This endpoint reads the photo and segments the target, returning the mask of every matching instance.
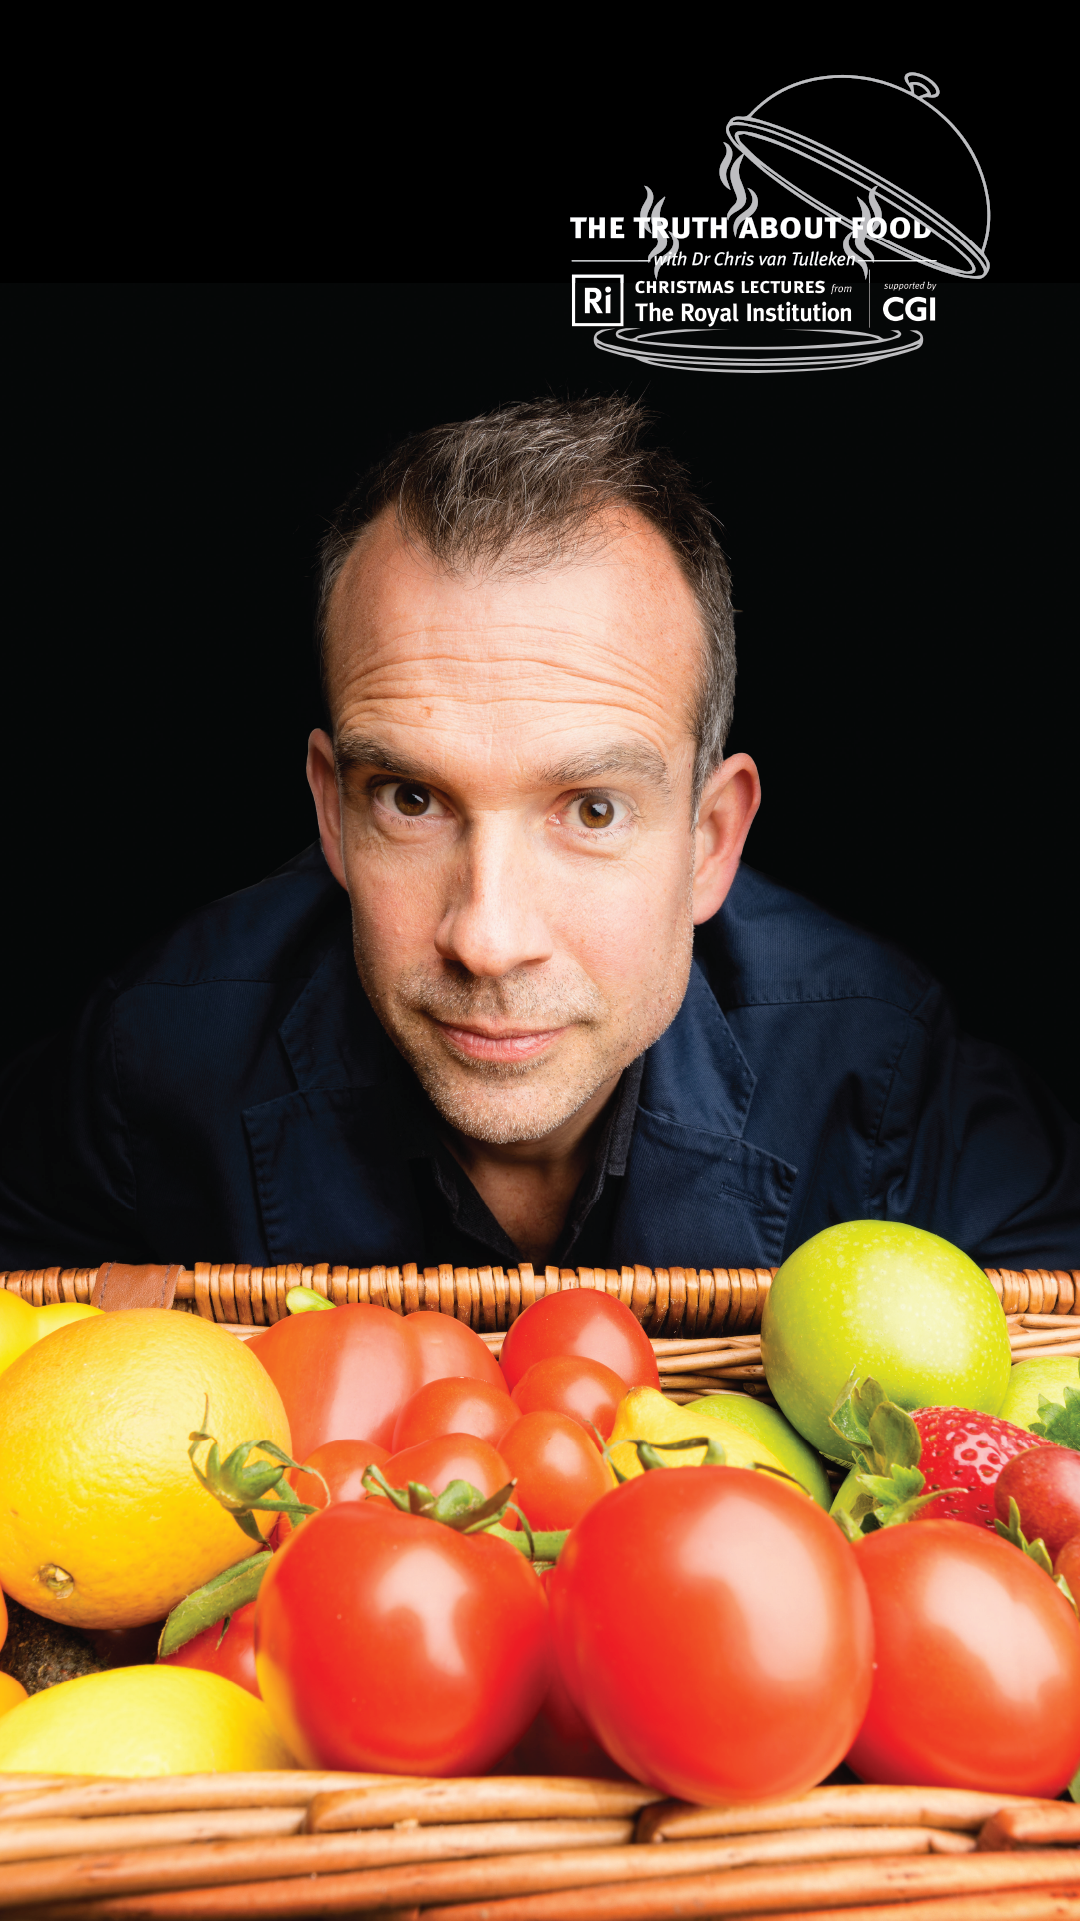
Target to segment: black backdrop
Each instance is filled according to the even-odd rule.
[[[69,1017],[95,978],[199,902],[253,882],[314,837],[303,767],[306,734],[320,713],[309,648],[312,552],[325,518],[360,468],[407,429],[536,393],[619,389],[644,396],[724,525],[739,612],[740,672],[732,746],[759,759],[766,798],[747,850],[750,863],[915,953],[949,985],[967,1027],[1019,1051],[1080,1115],[1080,1043],[1073,1008],[1072,934],[1076,817],[1061,366],[1055,346],[1069,331],[1068,291],[1017,284],[948,287],[948,316],[919,352],[877,367],[807,377],[689,376],[613,362],[569,328],[567,281],[555,283],[30,285],[8,290],[3,710],[4,969],[0,1048],[4,1059]]]

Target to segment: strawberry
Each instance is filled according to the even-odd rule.
[[[865,1532],[922,1518],[957,1520],[994,1529],[996,1520],[994,1496],[995,1482],[1009,1460],[1028,1448],[1048,1445],[1046,1439],[1004,1421],[968,1409],[928,1407],[911,1414],[891,1401],[873,1377],[861,1381],[852,1373],[833,1411],[829,1425],[855,1456],[853,1500],[838,1498],[831,1512],[852,1540]]]
[[[1007,1462],[1026,1449],[1049,1444],[1042,1438],[1008,1422],[962,1408],[929,1407],[916,1410],[911,1416],[922,1443],[918,1466],[925,1478],[925,1494],[945,1489],[938,1498],[920,1507],[913,1519],[955,1519],[994,1529],[995,1519],[994,1485]]]

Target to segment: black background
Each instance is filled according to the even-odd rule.
[[[618,390],[642,395],[722,522],[735,583],[741,665],[731,746],[758,758],[766,797],[747,850],[750,863],[918,955],[948,984],[968,1028],[1013,1047],[1080,1113],[1080,1053],[1070,950],[1076,828],[1064,364],[1072,311],[1069,290],[1030,282],[939,283],[938,319],[920,352],[873,368],[805,376],[689,376],[612,360],[569,326],[569,255],[563,211],[590,212],[593,187],[556,188],[546,245],[476,260],[445,220],[439,249],[412,256],[406,272],[431,264],[447,277],[426,282],[132,281],[21,284],[5,293],[8,416],[3,733],[4,909],[0,1059],[61,1023],[105,970],[200,902],[255,881],[314,837],[314,816],[303,773],[306,734],[321,715],[310,651],[313,549],[329,514],[358,472],[407,430],[535,394]],[[633,154],[627,190],[595,193],[631,213],[639,173],[661,192],[661,162]],[[965,128],[975,145],[989,108],[972,85]]]

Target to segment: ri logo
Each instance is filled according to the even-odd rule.
[[[583,274],[572,274],[572,324],[577,327],[621,326],[623,322],[623,276],[619,274]]]

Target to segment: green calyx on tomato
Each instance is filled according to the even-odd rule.
[[[618,1446],[633,1445],[636,1449],[642,1468],[647,1472],[671,1465],[661,1458],[663,1453],[705,1447],[705,1454],[699,1466],[725,1466],[727,1462],[727,1450],[717,1436],[684,1437],[668,1441],[647,1441],[639,1438],[619,1441]],[[805,1492],[800,1482],[786,1471],[765,1463],[753,1462],[753,1468],[787,1482]],[[619,1483],[624,1485],[631,1477],[621,1471],[612,1459],[610,1445],[603,1449],[604,1457]]]
[[[525,1515],[510,1500],[517,1482],[511,1481],[486,1499],[480,1490],[462,1479],[452,1480],[438,1496],[421,1483],[410,1482],[405,1489],[392,1486],[377,1466],[371,1465],[364,1471],[363,1482],[370,1495],[387,1499],[401,1512],[436,1521],[466,1535],[485,1533],[507,1542],[539,1569],[555,1565],[569,1530],[541,1531],[532,1529]],[[518,1516],[523,1531],[509,1530],[499,1525],[502,1515],[510,1510]]]
[[[647,1471],[663,1468],[666,1464],[661,1457],[662,1453],[705,1447],[706,1451],[701,1465],[727,1465],[727,1453],[722,1443],[714,1436],[698,1436],[666,1441],[649,1441],[638,1438],[620,1441],[619,1445],[633,1445],[636,1449],[642,1468]],[[604,1447],[603,1454],[619,1484],[625,1484],[631,1477],[621,1471],[612,1458],[610,1447]]]
[[[924,1493],[926,1480],[918,1465],[923,1450],[920,1435],[911,1415],[890,1400],[877,1381],[870,1377],[859,1383],[854,1373],[848,1378],[828,1422],[835,1434],[853,1450],[861,1470],[855,1476],[860,1493],[849,1509],[834,1507],[833,1516],[851,1541],[879,1528],[902,1524],[948,1489]]]
[[[318,1510],[300,1502],[291,1485],[283,1477],[288,1469],[301,1471],[301,1465],[271,1441],[265,1439],[240,1443],[222,1462],[218,1443],[208,1431],[209,1400],[207,1395],[201,1429],[189,1433],[189,1458],[195,1475],[206,1492],[230,1512],[243,1532],[261,1546],[264,1537],[254,1516],[257,1511],[285,1514],[294,1525]],[[198,1463],[195,1456],[205,1442],[210,1444],[203,1468]],[[249,1464],[248,1457],[255,1449],[272,1459]]]

